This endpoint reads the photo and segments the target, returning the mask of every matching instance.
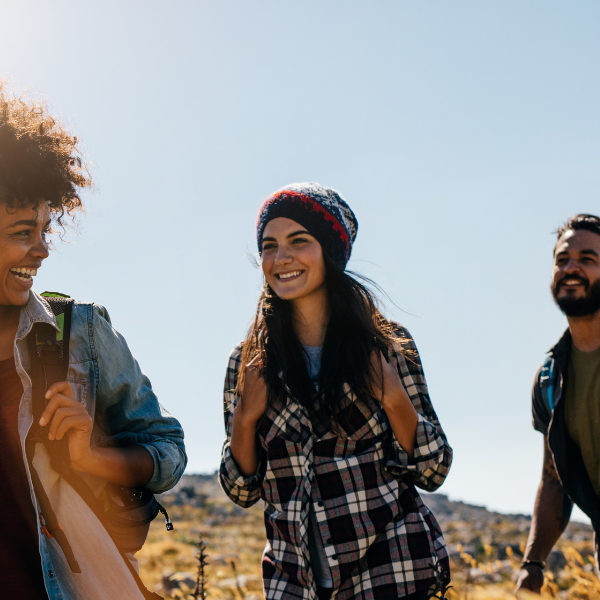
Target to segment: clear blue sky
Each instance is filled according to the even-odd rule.
[[[361,223],[350,267],[376,279],[399,308],[388,302],[388,312],[411,330],[421,352],[433,402],[455,452],[455,462],[443,490],[452,497],[506,511],[531,512],[541,469],[542,437],[531,428],[530,389],[535,370],[567,324],[548,294],[554,229],[573,212],[600,213],[600,69],[600,4],[595,0],[572,3],[554,0],[357,1],[343,0],[289,2],[254,0],[86,2],[25,0],[4,4],[0,29],[0,74],[43,95],[84,141],[97,186],[71,243],[59,245],[38,276],[35,290],[52,289],[104,304],[151,379],[162,402],[181,420],[186,431],[191,473],[216,469],[223,437],[221,394],[226,357],[250,324],[261,278],[246,256],[255,252],[254,224],[259,204],[270,192],[291,181],[316,181],[342,191]]]

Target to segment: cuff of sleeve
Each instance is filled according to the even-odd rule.
[[[387,462],[386,469],[394,474],[399,474],[409,472],[422,472],[426,477],[429,473],[427,472],[431,469],[431,474],[440,461],[440,452],[443,443],[435,427],[430,423],[419,413],[415,437],[415,446],[412,460],[398,442],[395,437],[392,437],[392,444],[393,454]]]
[[[256,473],[246,477],[240,470],[232,454],[230,447],[230,442],[225,443],[223,450],[222,464],[224,468],[225,474],[231,485],[247,488],[256,486],[260,483],[261,463],[261,458],[259,454],[259,462]]]
[[[187,460],[181,457],[179,450],[175,444],[141,444],[136,444],[146,449],[152,458],[154,465],[154,469],[152,477],[145,487],[155,493],[162,493],[172,488],[179,480],[184,471]]]

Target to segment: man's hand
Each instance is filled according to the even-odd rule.
[[[527,590],[539,595],[544,582],[544,574],[543,570],[539,565],[529,565],[525,565],[520,571],[515,590],[515,595],[521,590]]]
[[[93,422],[84,405],[74,400],[71,386],[67,381],[54,383],[46,393],[45,397],[49,402],[39,421],[40,426],[48,425],[48,440],[60,440],[68,434],[68,448],[72,467],[78,470],[87,471],[86,466],[91,460],[92,451],[90,447]]]

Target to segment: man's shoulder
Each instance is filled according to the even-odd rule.
[[[557,369],[562,370],[565,362],[568,358],[572,341],[570,330],[567,328],[559,340],[546,353],[543,361],[537,371],[534,380],[534,386],[540,386],[545,377],[551,376],[555,378],[558,373]]]
[[[551,419],[554,399],[554,388],[557,377],[560,371],[564,370],[564,364],[567,359],[571,344],[571,335],[568,328],[559,340],[546,354],[543,362],[536,372],[532,388],[532,405],[533,425],[535,429],[546,435],[549,423]]]

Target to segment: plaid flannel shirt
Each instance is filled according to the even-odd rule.
[[[262,561],[264,592],[267,600],[316,599],[316,585],[312,576],[308,549],[309,507],[313,503],[333,580],[333,599],[390,600],[430,588],[438,582],[449,580],[449,562],[441,529],[414,486],[433,491],[442,484],[450,468],[452,452],[429,399],[426,382],[416,348],[407,331],[398,325],[399,344],[415,352],[408,357],[396,349],[400,378],[418,414],[414,457],[410,459],[394,437],[386,414],[376,399],[357,399],[348,389],[340,416],[340,430],[316,438],[305,409],[289,397],[286,407],[269,407],[258,431],[259,467],[255,475],[246,477],[240,472],[231,453],[230,445],[233,411],[239,398],[233,394],[240,366],[241,344],[230,353],[225,382],[225,422],[226,434],[219,473],[221,486],[231,500],[242,507],[253,506],[260,498],[264,501],[267,542]]]

